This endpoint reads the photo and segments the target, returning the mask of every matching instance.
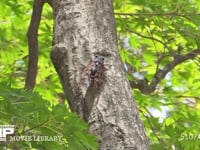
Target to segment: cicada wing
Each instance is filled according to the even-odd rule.
[[[91,60],[90,62],[83,70],[81,74],[80,84],[81,83],[85,83],[87,79],[88,80],[89,80],[91,71],[93,66],[93,62]]]

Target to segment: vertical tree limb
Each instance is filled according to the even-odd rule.
[[[33,6],[33,10],[31,19],[27,34],[28,39],[29,57],[28,55],[29,60],[28,65],[28,71],[27,71],[25,87],[26,89],[31,90],[33,89],[35,85],[37,72],[38,54],[38,30],[41,18],[42,10],[43,6],[45,2],[44,0],[34,0]]]

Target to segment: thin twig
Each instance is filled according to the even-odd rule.
[[[179,13],[175,12],[163,13],[129,13],[119,12],[115,12],[115,15],[122,16],[182,16],[180,17],[187,16],[196,16],[200,15],[200,13]]]
[[[164,41],[163,43],[163,41],[152,36],[151,37],[149,36],[144,35],[140,33],[133,31],[129,29],[126,29],[126,31],[130,32],[139,36],[143,38],[152,40],[157,42],[163,45],[165,48],[170,49]]]
[[[144,114],[144,113],[140,108],[139,110],[144,116],[146,119],[149,125],[151,130],[152,130],[154,135],[157,139],[162,145],[165,145],[165,143],[157,134],[158,129],[157,129],[154,127],[150,118],[151,117],[154,118],[150,112],[149,112],[147,108],[144,107],[145,111],[149,114],[150,117],[148,117],[148,116]]]
[[[36,128],[38,128],[49,122],[49,119],[48,119],[43,122],[28,129],[22,132],[24,133],[28,132]]]

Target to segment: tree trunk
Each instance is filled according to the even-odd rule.
[[[70,106],[71,110],[78,113],[80,117],[84,118],[90,124],[89,132],[98,136],[101,150],[145,150],[149,149],[148,141],[146,137],[144,127],[140,120],[136,105],[133,100],[130,86],[128,81],[126,78],[117,48],[117,42],[115,22],[112,1],[110,0],[54,0],[53,4],[55,25],[54,26],[54,31],[53,46],[51,54],[51,58],[58,73],[67,99]],[[98,85],[98,87],[91,85],[91,83],[88,79],[87,68],[96,54],[104,57],[107,68],[102,84]]]

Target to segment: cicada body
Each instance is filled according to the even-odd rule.
[[[94,59],[91,61],[90,62],[86,67],[83,72],[83,76],[82,78],[88,77],[89,86],[95,88],[95,89],[99,89],[100,86],[103,82],[105,77],[104,72],[105,72],[104,61],[104,57],[100,55],[95,55]]]

